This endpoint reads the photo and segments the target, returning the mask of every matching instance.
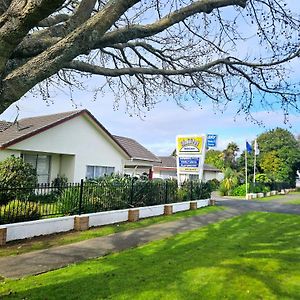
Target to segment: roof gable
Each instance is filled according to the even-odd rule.
[[[131,157],[127,151],[108,131],[89,111],[84,109],[85,110],[80,110],[61,113],[41,116],[28,118],[25,118],[13,123],[2,121],[0,121],[0,149],[4,149],[15,144],[31,137],[47,130],[68,121],[69,120],[79,116],[84,115],[94,122],[95,126],[101,129],[101,131],[105,133],[117,146],[121,151],[125,153],[127,157]]]

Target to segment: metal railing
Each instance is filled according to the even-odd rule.
[[[133,178],[104,179],[94,182],[81,180],[81,183],[70,183],[57,186],[48,184],[44,184],[31,187],[18,187],[0,188],[0,224],[19,222],[38,219],[55,216],[62,216],[78,214],[146,206],[209,198],[211,190],[208,184],[193,181],[185,182],[181,188],[178,188],[176,180],[137,180]]]

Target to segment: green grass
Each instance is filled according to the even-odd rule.
[[[143,246],[74,265],[36,276],[31,276],[18,280],[3,280],[0,284],[0,293],[3,299],[110,299],[171,299],[187,299],[192,300],[205,299],[279,299],[300,299],[300,216],[269,213],[250,213],[245,215],[233,218],[192,231],[177,235],[171,238],[153,242]]]
[[[213,206],[202,208],[196,210],[192,210],[184,212],[180,212],[169,216],[161,216],[144,219],[138,222],[116,224],[94,228],[84,231],[75,232],[75,231],[30,239],[23,241],[18,241],[9,243],[5,246],[0,248],[0,257],[12,255],[16,255],[38,250],[69,244],[93,238],[104,236],[111,234],[128,230],[140,228],[152,225],[158,223],[170,222],[192,216],[205,214],[222,210],[225,208]]]
[[[252,200],[257,201],[271,201],[285,198],[287,196],[285,195],[275,195],[273,196],[265,197],[252,199]]]
[[[300,205],[300,199],[296,199],[292,200],[288,202],[285,203],[287,204],[291,204]]]

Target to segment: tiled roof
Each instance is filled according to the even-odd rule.
[[[129,154],[131,158],[136,159],[137,159],[160,163],[160,159],[151,152],[136,141],[133,139],[125,137],[113,135],[114,139],[118,141]]]
[[[16,122],[12,123],[4,121],[0,121],[0,148],[5,148],[35,135],[44,131],[78,116],[84,114],[91,118],[96,124],[101,129],[125,152],[128,157],[130,156],[126,149],[109,133],[89,111],[84,109],[85,110],[78,110],[67,112],[48,115],[27,118],[21,119]]]
[[[170,168],[176,168],[176,158],[173,156],[159,156],[159,158],[161,161],[161,163],[157,163],[156,162],[155,167]],[[204,164],[203,169],[207,171],[221,172],[220,170],[213,166],[208,164]]]
[[[2,130],[0,133],[0,147],[4,148],[23,140],[36,134],[46,130],[74,117],[82,113],[85,110],[78,110],[76,111],[67,112],[61,113],[48,115],[21,119],[16,122],[12,123],[1,121],[0,126]]]
[[[14,123],[4,121],[0,121],[0,132],[4,131],[5,130]]]

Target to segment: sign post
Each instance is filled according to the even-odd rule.
[[[203,166],[205,157],[206,141],[206,135],[180,135],[176,137],[176,143],[177,165],[177,175],[179,187],[182,183],[182,182],[190,177],[190,175],[196,175],[199,179],[201,181],[203,177]]]

